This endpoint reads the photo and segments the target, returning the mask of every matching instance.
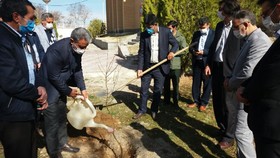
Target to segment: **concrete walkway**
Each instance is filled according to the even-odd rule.
[[[102,97],[106,95],[106,91],[112,92],[128,82],[136,77],[136,73],[137,65],[136,57],[129,57],[126,59],[121,58],[116,54],[118,54],[117,50],[102,50],[92,44],[90,44],[87,49],[86,53],[83,56],[82,61],[83,71],[86,83],[87,88],[90,93],[93,93],[99,97]],[[140,85],[140,79],[138,79],[132,84]],[[106,80],[107,84],[108,90],[106,90]],[[124,90],[127,88],[125,86]]]

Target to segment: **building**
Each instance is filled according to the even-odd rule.
[[[114,34],[129,33],[136,32],[140,31],[140,24],[142,11],[142,1],[144,0],[106,0],[106,6],[107,26],[107,33],[110,34]]]

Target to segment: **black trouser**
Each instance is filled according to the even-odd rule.
[[[164,85],[164,99],[165,103],[170,103],[171,92],[170,87],[170,80],[172,80],[173,92],[173,102],[175,106],[178,106],[179,92],[179,82],[181,71],[180,69],[176,69],[172,70],[171,68],[169,75],[168,74],[165,78]]]
[[[206,106],[208,103],[210,98],[211,90],[211,76],[206,76],[204,72],[205,68],[203,60],[196,60],[192,68],[193,68],[193,77],[192,90],[192,94],[194,101],[197,105],[201,105]],[[202,84],[203,82],[203,90],[201,95],[201,90]]]
[[[59,152],[64,144],[67,143],[68,136],[67,135],[67,131],[66,120],[67,122],[66,115],[66,99],[57,99],[59,100],[55,103],[51,103],[48,108],[44,111],[44,118],[46,138],[46,144],[48,153],[51,157]]]
[[[223,84],[224,80],[223,71],[223,62],[213,62],[213,66],[211,70],[212,72],[212,88],[213,102],[213,106],[215,117],[217,124],[221,130],[225,131],[227,127],[227,119],[226,115],[227,115],[226,109],[225,96],[225,92]]]
[[[33,158],[36,151],[35,146],[35,125],[34,121],[16,122],[14,122],[0,121],[0,140],[4,148],[4,152],[5,158]]]
[[[280,141],[270,139],[257,136],[258,135],[254,135],[255,139],[256,148],[257,158],[279,158],[280,156]]]

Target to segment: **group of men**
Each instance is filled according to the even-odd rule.
[[[262,8],[262,22],[265,27],[273,32],[277,39],[273,44],[271,39],[259,28],[257,27],[255,15],[251,12],[246,10],[240,10],[240,5],[238,1],[234,0],[220,0],[218,15],[222,21],[217,24],[215,31],[209,28],[210,22],[207,17],[200,18],[198,22],[199,27],[199,31],[195,32],[193,36],[189,51],[192,55],[193,80],[192,91],[194,103],[187,105],[191,108],[198,107],[200,111],[205,111],[210,97],[211,90],[212,90],[214,115],[222,138],[218,144],[221,149],[225,149],[232,146],[235,139],[237,143],[237,157],[268,157],[275,158],[280,156],[280,121],[279,114],[280,106],[279,101],[280,87],[279,71],[280,67],[279,56],[279,50],[280,14],[280,0],[259,0],[258,3]],[[158,107],[160,103],[160,96],[163,89],[169,88],[170,83],[170,75],[176,75],[176,71],[170,71],[170,64],[174,59],[174,54],[178,49],[178,43],[169,30],[163,27],[158,26],[157,20],[155,14],[148,14],[145,18],[146,30],[141,33],[138,60],[139,58],[137,76],[141,78],[141,89],[140,93],[141,101],[138,112],[133,118],[137,119],[147,112],[147,104],[150,81],[154,79],[153,99],[151,107],[151,115],[154,120],[158,112]],[[144,74],[143,72],[165,59],[169,60],[168,61]],[[165,95],[164,101],[169,103],[170,95]],[[178,99],[173,97],[174,104],[178,106]],[[176,97],[177,88],[173,86]],[[203,90],[201,95],[201,87],[203,81]],[[177,84],[177,79],[172,81]],[[163,86],[165,81],[167,86]]]
[[[35,132],[36,117],[38,111],[43,111],[44,117],[45,136],[47,151],[51,158],[62,158],[61,151],[72,152],[78,152],[79,148],[72,147],[67,142],[66,111],[66,96],[75,97],[82,94],[86,99],[88,97],[82,71],[81,58],[86,48],[91,41],[91,35],[85,28],[77,28],[73,30],[70,37],[57,41],[53,25],[53,16],[49,13],[44,13],[41,18],[41,24],[35,27],[35,7],[27,0],[1,0],[0,17],[1,17],[0,28],[1,37],[0,42],[0,70],[2,74],[0,81],[0,140],[4,150],[4,154],[6,158],[14,158],[18,157],[25,158],[37,157],[37,152]],[[79,87],[80,93],[78,89],[71,87]]]

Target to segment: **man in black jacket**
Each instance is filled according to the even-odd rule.
[[[2,76],[0,79],[0,140],[4,148],[4,154],[6,158],[13,158],[17,157],[28,158],[32,157],[32,146],[34,139],[34,123],[37,105],[40,104],[39,110],[46,109],[48,105],[47,100],[47,94],[42,81],[35,71],[33,55],[32,54],[32,48],[22,35],[24,34],[30,23],[30,19],[34,16],[34,12],[27,10],[26,1],[8,0],[3,2],[0,13],[4,21],[0,23],[0,71]]]
[[[82,54],[84,53],[86,48],[90,42],[91,38],[90,33],[86,29],[82,28],[75,28],[71,34],[71,38],[66,38],[59,41],[50,46],[47,51],[43,59],[42,64],[41,70],[47,80],[46,83],[46,88],[49,95],[48,97],[49,107],[48,109],[44,111],[47,150],[50,158],[61,157],[61,151],[74,152],[78,152],[80,148],[75,148],[70,146],[67,142],[66,114],[66,104],[67,96],[72,97],[76,97],[78,93],[78,90],[70,87],[70,86],[79,88],[84,98],[88,98],[88,96],[85,85],[83,75],[81,63]]]

